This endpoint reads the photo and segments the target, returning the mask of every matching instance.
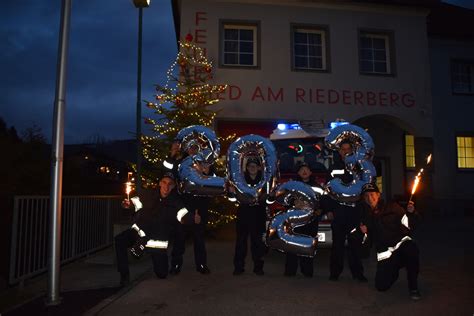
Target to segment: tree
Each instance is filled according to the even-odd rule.
[[[218,84],[214,85],[208,82],[213,79],[212,70],[212,65],[204,55],[203,49],[193,44],[193,38],[189,33],[184,40],[179,42],[179,51],[176,58],[167,73],[167,82],[164,86],[156,85],[157,94],[156,98],[157,102],[146,102],[149,108],[153,109],[158,118],[147,118],[145,122],[151,125],[155,136],[142,136],[143,154],[147,161],[155,165],[165,158],[172,142],[179,131],[183,128],[192,125],[212,126],[219,110],[214,107],[219,101],[219,94],[225,90],[227,85]]]
[[[145,122],[151,125],[155,136],[142,136],[143,154],[151,166],[159,166],[166,157],[173,141],[180,130],[191,125],[202,125],[212,128],[216,116],[219,111],[215,106],[219,101],[219,96],[228,86],[220,84],[214,85],[209,82],[213,80],[212,64],[204,55],[203,49],[193,43],[193,38],[189,33],[183,41],[179,41],[179,51],[176,58],[167,73],[167,81],[164,86],[156,85],[156,102],[147,102],[147,106],[153,109],[158,118],[147,118]],[[214,200],[209,210],[210,216],[208,227],[214,228],[222,224],[227,223],[235,219],[235,205],[231,204],[227,199],[220,197]],[[143,173],[146,184],[152,184],[152,179],[158,178],[152,168],[144,168]],[[225,168],[225,160],[219,159],[215,163],[217,174],[224,174]],[[235,135],[230,135],[224,138],[218,138],[224,148],[234,140]]]

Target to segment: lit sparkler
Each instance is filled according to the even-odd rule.
[[[415,177],[412,187],[412,189],[410,197],[408,203],[410,203],[411,202],[414,195],[415,194],[422,177],[424,170],[430,163],[432,158],[432,154],[429,154],[426,160],[426,162],[424,168],[421,168],[418,173]]]
[[[130,200],[130,194],[132,190],[132,182],[130,181],[130,177],[132,174],[132,172],[128,172],[127,178],[128,178],[126,183],[125,184],[125,191],[127,195],[127,200]]]

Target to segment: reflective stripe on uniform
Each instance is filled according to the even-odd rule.
[[[319,187],[314,186],[312,187],[311,187],[313,191],[317,193],[322,194],[324,193],[324,190],[323,189]]]
[[[180,209],[177,213],[177,219],[180,223],[182,219],[188,212],[189,211],[185,208]]]
[[[364,233],[363,240],[362,239],[362,243],[363,245],[366,241],[368,236],[367,237],[367,233]]]
[[[141,237],[145,237],[146,236],[145,232],[138,227],[138,225],[134,224],[133,224],[131,228],[137,231],[139,236]]]
[[[403,225],[409,229],[410,229],[409,224],[408,216],[406,214],[402,217],[401,221],[402,225]]]
[[[388,247],[388,250],[387,250],[383,252],[377,253],[377,261],[381,261],[391,257],[392,253],[400,247],[402,243],[408,240],[412,240],[412,238],[408,236],[406,236],[402,238],[401,241],[396,244],[395,247]]]
[[[345,169],[336,169],[331,171],[331,176],[334,177],[334,175],[341,175],[345,173]]]
[[[166,167],[168,169],[172,170],[174,166],[174,164],[167,162],[169,161],[164,160],[163,163],[164,167]]]
[[[151,239],[147,241],[146,247],[149,248],[166,249],[168,248],[168,241],[154,240]]]
[[[266,203],[270,205],[274,203],[275,203],[276,200],[267,198],[266,201]],[[236,200],[234,197],[235,201],[236,201]]]
[[[354,233],[356,230],[356,228],[353,228],[350,232],[350,233]]]
[[[131,201],[135,208],[135,212],[139,211],[142,207],[143,209],[143,205],[140,200],[139,197],[134,197],[130,199],[132,200]]]

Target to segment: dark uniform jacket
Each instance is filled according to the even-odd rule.
[[[161,198],[158,189],[155,193],[142,199],[143,207],[144,208],[139,211],[140,213],[136,220],[136,225],[146,234],[145,239],[148,240],[150,239],[164,241],[168,241],[171,233],[179,223],[177,219],[177,215],[179,211],[185,209],[184,204],[174,190],[165,198]],[[191,214],[189,212],[184,216],[184,221],[191,222],[192,218]]]
[[[195,196],[191,194],[186,194],[186,193],[181,195],[184,204],[193,217],[196,209],[197,211],[198,209],[198,213],[201,217],[201,223],[205,225],[208,221],[209,216],[208,215],[208,211],[211,199],[211,197],[201,196]]]
[[[330,174],[335,170],[345,171],[344,172],[343,174],[334,174],[334,178],[339,178],[343,181],[342,182],[347,184],[353,181],[353,176],[345,169],[345,165],[344,160],[339,159],[335,159],[334,163],[330,166],[329,170],[329,174]]]
[[[382,201],[376,206],[379,210],[378,214],[374,214],[366,203],[362,203],[361,207],[363,211],[363,217],[362,222],[367,226],[368,230],[367,246],[374,244],[377,252],[378,253],[384,252],[390,247],[395,247],[405,236],[412,237],[413,230],[416,228],[420,220],[420,216],[416,211],[412,213],[405,211],[400,205],[395,202],[391,202],[386,204]]]
[[[266,219],[266,204],[263,196],[257,203],[253,205],[247,204],[239,204],[237,211],[237,216],[242,220],[251,220],[251,221],[255,220],[265,223]],[[246,171],[245,176],[246,183],[253,187],[259,183],[261,178],[261,173],[257,174],[256,178],[252,179]]]

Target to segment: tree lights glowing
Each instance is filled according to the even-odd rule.
[[[145,118],[145,123],[152,126],[152,131],[157,135],[142,137],[143,153],[148,162],[155,164],[164,159],[168,153],[169,147],[176,135],[182,128],[192,125],[212,126],[218,110],[210,108],[219,102],[219,96],[228,86],[219,84],[215,85],[208,83],[213,79],[212,70],[212,63],[207,60],[202,49],[193,43],[193,38],[189,33],[184,40],[179,42],[179,51],[175,60],[167,72],[167,81],[164,86],[156,85],[156,91],[155,102],[147,102],[147,107],[154,110],[156,118]]]

